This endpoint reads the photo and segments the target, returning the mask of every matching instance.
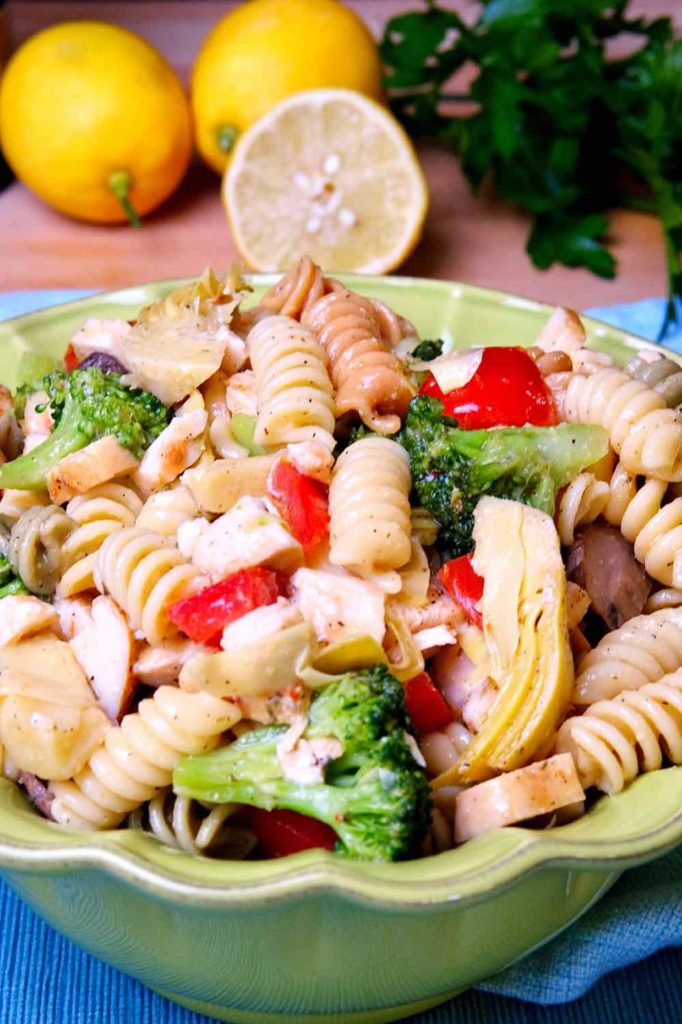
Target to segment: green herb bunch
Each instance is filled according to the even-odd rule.
[[[657,213],[664,228],[669,282],[669,300],[663,332],[678,311],[676,299],[682,297],[682,44],[668,18],[648,19],[629,17],[626,0],[483,0],[479,20],[468,26],[457,13],[425,0],[425,10],[400,15],[389,22],[380,49],[388,70],[386,82],[395,111],[413,135],[433,138],[457,150],[470,185],[477,189],[487,177],[501,196],[533,216],[526,248],[535,265],[544,269],[556,262],[572,267],[582,266],[603,277],[615,276],[615,260],[605,244],[608,208],[621,204]],[[447,90],[450,77],[466,65],[473,65],[476,73],[467,97],[476,107],[453,113]],[[610,56],[615,51],[627,48],[626,56]]]

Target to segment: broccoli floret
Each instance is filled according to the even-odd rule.
[[[10,562],[4,555],[0,554],[0,598],[15,594],[27,594],[28,591],[21,580],[16,575]]]
[[[443,340],[424,340],[419,343],[411,353],[411,357],[424,361],[432,361],[441,355],[443,350]]]
[[[47,393],[55,427],[49,437],[32,451],[0,467],[0,487],[36,490],[45,487],[47,474],[60,459],[107,435],[113,436],[138,459],[168,423],[168,409],[148,391],[126,387],[118,374],[105,373],[95,367],[67,372],[50,374],[31,388],[31,393],[40,389]],[[22,387],[19,404],[23,401],[28,389]]]
[[[439,545],[451,556],[465,554],[473,549],[472,535],[475,506],[482,495],[488,494],[525,503],[553,515],[557,491],[571,480],[584,468],[604,456],[608,448],[608,437],[601,427],[582,424],[561,424],[555,427],[500,428],[492,430],[461,430],[454,419],[444,415],[441,401],[419,395],[411,401],[404,427],[397,438],[409,454],[416,501],[430,511],[439,525]]]
[[[231,745],[209,754],[183,758],[173,774],[175,793],[213,802],[246,804],[266,809],[291,809],[326,823],[338,834],[337,851],[355,859],[394,861],[415,855],[427,831],[431,814],[430,789],[424,772],[414,759],[409,736],[412,728],[405,709],[402,686],[384,667],[380,665],[370,670],[348,673],[324,689],[313,699],[303,739],[332,738],[340,740],[344,752],[326,766],[324,783],[300,783],[286,778],[277,755],[277,744],[287,730],[286,726],[264,727],[248,732]]]

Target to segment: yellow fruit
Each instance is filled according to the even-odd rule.
[[[417,159],[405,132],[386,109],[356,92],[338,89],[322,89],[299,93],[283,101],[243,134],[238,143],[223,182],[223,198],[236,246],[244,260],[257,270],[282,270],[306,252],[326,270],[386,273],[399,264],[412,250],[419,237],[427,209],[428,191]]]
[[[11,59],[0,86],[0,143],[7,160],[18,178],[50,206],[75,218],[102,223],[122,222],[153,210],[174,191],[186,171],[192,148],[191,115],[180,81],[162,57],[145,41],[121,27],[93,21],[67,22],[45,30],[28,40]]]
[[[240,4],[219,22],[206,39],[197,58],[192,75],[192,101],[198,148],[205,160],[218,172],[223,172],[236,137],[281,100],[293,93],[314,88],[337,87],[353,89],[377,99],[381,97],[381,67],[375,42],[359,17],[337,0],[251,0]]]

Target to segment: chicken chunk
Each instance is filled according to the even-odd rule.
[[[228,410],[231,414],[242,413],[251,416],[257,415],[257,391],[255,375],[253,370],[245,370],[233,375],[230,379],[226,389],[225,400]]]
[[[152,646],[146,645],[139,651],[132,667],[132,672],[137,682],[154,687],[177,684],[182,668],[191,657],[204,651],[203,647],[183,637],[175,636],[162,641],[159,645]]]
[[[521,822],[580,802],[585,798],[571,754],[557,754],[547,759],[485,781],[457,794],[455,805],[455,841],[460,843],[495,828]]]
[[[133,479],[143,493],[147,495],[159,490],[173,481],[186,469],[192,465],[199,459],[205,448],[202,437],[207,425],[208,417],[205,409],[198,409],[176,416],[148,448]]]
[[[92,603],[92,621],[70,641],[71,647],[104,711],[112,721],[119,721],[128,705],[134,689],[134,681],[131,671],[133,656],[133,639],[125,617],[109,597],[100,596]]]
[[[92,623],[92,598],[82,596],[65,598],[57,596],[54,600],[53,607],[58,617],[60,632],[65,640],[71,640],[87,626]]]
[[[231,509],[203,530],[194,547],[192,561],[201,570],[217,581],[243,568],[261,565],[285,572],[290,572],[302,563],[303,557],[302,547],[292,536],[278,515],[261,499],[244,496]]]
[[[63,504],[75,496],[84,493],[101,484],[130,472],[138,467],[138,460],[110,434],[61,459],[50,471],[47,478],[48,490],[51,500],[56,504]]]
[[[370,636],[380,645],[383,641],[385,630],[385,593],[370,583],[350,575],[313,569],[301,568],[293,575],[291,581],[294,592],[294,602],[299,608],[304,619],[310,622],[319,641],[325,643],[335,643],[359,636]]]
[[[331,479],[331,474],[334,458],[329,446],[320,440],[308,440],[300,442],[288,444],[286,450],[288,458],[300,473],[328,485]]]
[[[279,598],[275,603],[257,608],[247,613],[240,618],[226,626],[222,634],[221,645],[224,650],[233,649],[257,642],[263,641],[284,629],[301,621],[302,617],[299,609],[283,598]]]

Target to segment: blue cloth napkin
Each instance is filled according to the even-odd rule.
[[[682,946],[682,852],[681,848],[665,857],[625,874],[609,893],[572,928],[531,957],[501,973],[454,1002],[413,1019],[413,1024],[448,1024],[491,1021],[501,1024],[560,1024],[583,1024],[587,1021],[619,1020],[619,1024],[680,1024],[679,1000],[682,952],[664,954],[637,969],[603,980],[585,1000],[557,1011],[530,1008],[511,1000],[492,999],[493,994],[541,1004],[560,1004],[582,997],[604,974],[635,963],[667,947]],[[0,1024],[106,1024],[204,1024],[206,1019],[173,1005],[83,953],[40,921],[0,882]],[[666,306],[661,298],[631,304],[588,310],[589,315],[653,340],[657,337]],[[0,320],[93,293],[87,290],[50,290],[0,295]],[[665,340],[669,346],[682,351],[682,331],[672,331]],[[632,985],[633,998],[621,998],[624,984]]]

